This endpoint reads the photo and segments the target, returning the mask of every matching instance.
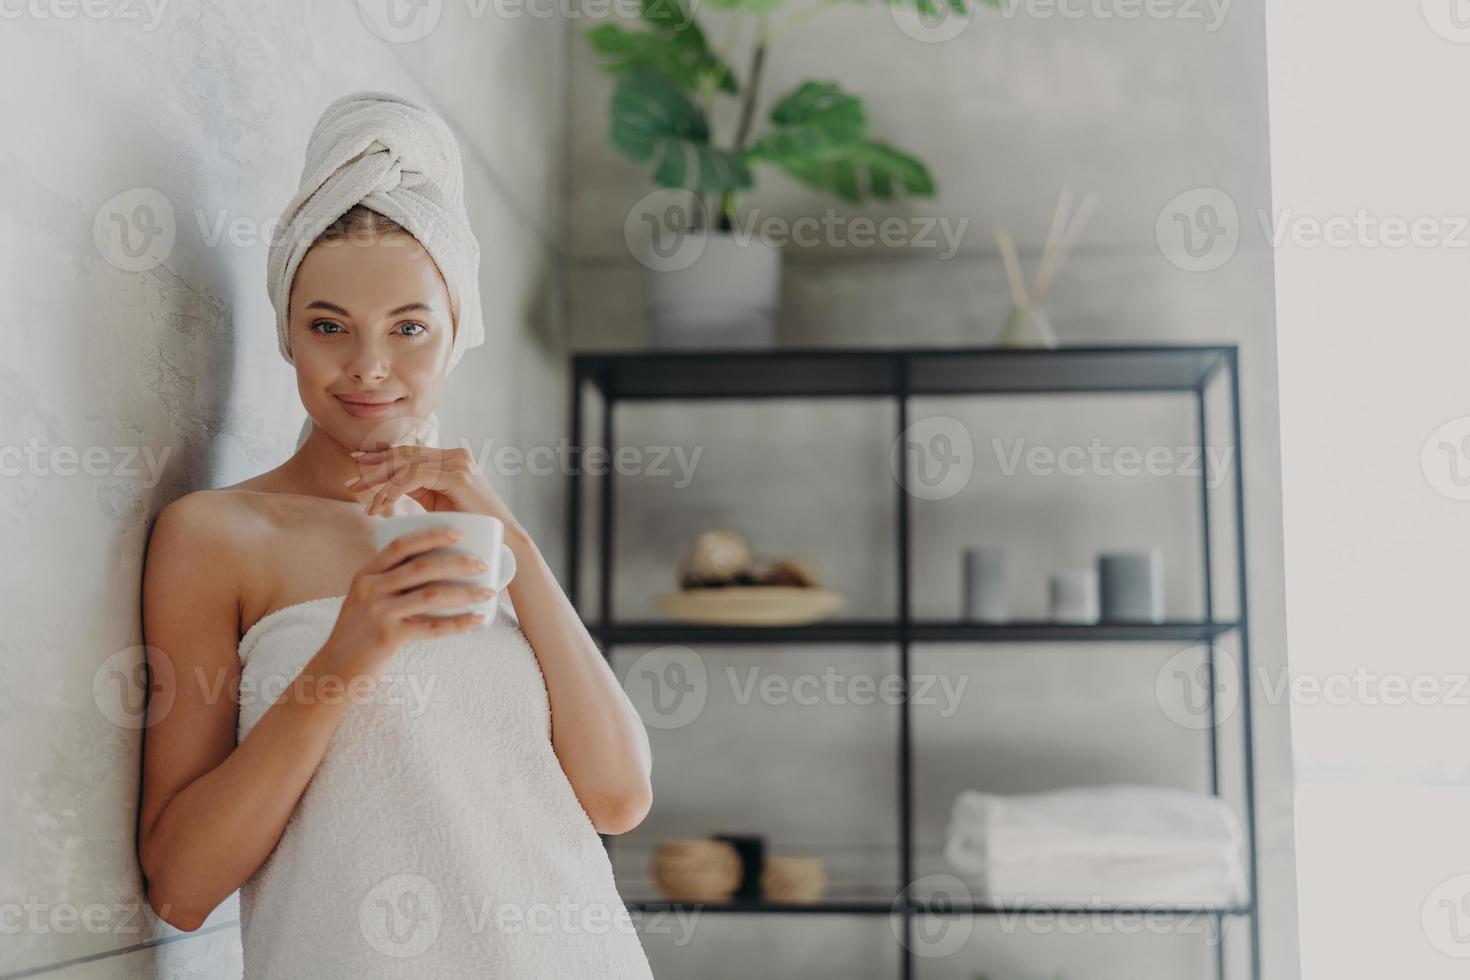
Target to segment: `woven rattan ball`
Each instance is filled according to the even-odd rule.
[[[809,903],[819,901],[825,894],[828,882],[823,863],[820,859],[800,857],[775,857],[767,859],[762,876],[762,887],[766,899],[773,902],[792,903]]]
[[[741,882],[743,869],[738,853],[732,845],[724,841],[691,839],[675,839],[661,842],[655,850],[651,868],[653,878],[663,894],[672,901],[724,901],[729,899]]]

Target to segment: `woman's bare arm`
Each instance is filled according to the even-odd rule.
[[[172,503],[159,515],[151,535],[144,575],[143,617],[153,685],[144,740],[144,773],[140,809],[139,856],[151,905],[165,921],[188,932],[198,928],[213,909],[245,882],[272,852],[339,723],[352,703],[340,687],[323,686],[323,677],[338,677],[331,653],[318,652],[237,747],[238,595],[231,575],[238,559],[222,530],[228,520],[218,502],[196,494]]]
[[[505,511],[497,515],[507,523],[506,543],[516,555],[517,571],[507,590],[521,628],[537,656],[546,682],[551,707],[553,747],[572,787],[597,830],[604,834],[623,834],[640,824],[652,806],[651,757],[646,728],[532,539]]]
[[[597,831],[618,835],[636,827],[652,807],[651,754],[645,726],[531,537],[517,521],[467,448],[400,445],[378,450],[352,452],[360,467],[360,476],[349,488],[373,491],[366,513],[390,513],[395,500],[410,496],[429,512],[452,511],[492,515],[505,524],[505,543],[515,554],[517,571],[507,588],[519,624],[540,665],[551,706],[553,748],[566,777]]]

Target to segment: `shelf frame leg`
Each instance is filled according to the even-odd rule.
[[[1259,980],[1261,971],[1259,888],[1258,877],[1259,870],[1253,742],[1252,675],[1250,651],[1249,607],[1245,512],[1244,445],[1238,349],[1232,347],[1227,353],[1230,384],[1232,438],[1235,449],[1234,478],[1238,623],[1237,631],[1240,654],[1241,713],[1248,880],[1251,978]]]
[[[1198,450],[1200,454],[1200,512],[1203,618],[1206,623],[1214,623],[1214,598],[1211,507],[1207,448],[1209,444],[1207,408],[1206,401],[1209,378],[1205,377],[1195,391]],[[1209,761],[1209,791],[1212,796],[1220,797],[1218,720],[1215,701],[1216,677],[1215,639],[1212,635],[1206,644],[1205,662],[1209,717],[1207,730]]]
[[[1214,623],[1214,601],[1211,504],[1210,494],[1209,445],[1207,398],[1211,373],[1202,378],[1195,390],[1197,429],[1197,445],[1200,463],[1200,512],[1203,618],[1206,623]],[[1215,652],[1216,639],[1212,636],[1207,643],[1205,654],[1205,680],[1209,694],[1207,737],[1208,741],[1209,791],[1212,796],[1220,797],[1220,771],[1219,720],[1216,709],[1217,667]],[[1223,942],[1225,917],[1218,914],[1213,916],[1214,959],[1216,980],[1226,980],[1225,950]]]
[[[907,358],[899,356],[893,361],[897,425],[895,474],[897,490],[895,514],[898,557],[898,656],[903,694],[900,704],[898,760],[899,776],[900,895],[904,898],[903,909],[905,939],[901,953],[901,978],[912,980],[914,968],[915,916],[915,898],[911,891],[913,882],[912,777],[912,724],[909,695],[911,689],[910,644],[911,640],[910,583],[911,560],[910,497],[908,489],[908,454],[905,442],[909,420],[909,363]]]

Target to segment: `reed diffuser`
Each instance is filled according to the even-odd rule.
[[[1014,243],[1006,229],[996,229],[995,237],[1005,270],[1012,300],[1011,308],[998,341],[1000,346],[1055,348],[1058,340],[1042,307],[1050,286],[1078,240],[1097,203],[1097,194],[1088,193],[1076,210],[1070,213],[1073,195],[1070,187],[1064,187],[1058,198],[1034,282],[1027,289]]]

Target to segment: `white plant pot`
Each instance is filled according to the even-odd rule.
[[[642,254],[645,311],[652,348],[765,348],[774,346],[781,273],[781,248],[755,235],[738,239],[732,232],[689,232],[673,251],[657,252],[649,245]]]

